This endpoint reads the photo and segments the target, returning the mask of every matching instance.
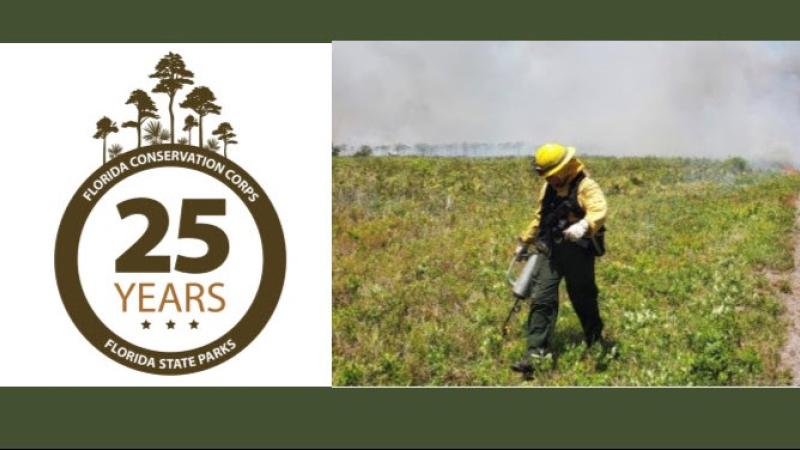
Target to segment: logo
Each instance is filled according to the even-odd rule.
[[[94,138],[102,141],[103,163],[76,191],[64,212],[56,239],[55,272],[62,301],[72,321],[87,340],[107,357],[128,367],[153,374],[178,375],[206,370],[230,359],[250,344],[267,324],[279,300],[285,273],[285,243],[279,219],[266,193],[252,176],[228,157],[233,145],[239,148],[232,124],[219,120],[209,139],[203,140],[211,118],[222,115],[214,93],[206,86],[189,87],[195,84],[195,76],[177,53],[169,53],[156,64],[151,92],[168,105],[161,112],[148,92],[139,88],[131,92],[126,104],[136,116],[120,126],[107,116],[97,121]],[[181,131],[175,128],[175,114],[186,113]],[[128,150],[118,143],[107,145],[112,137],[130,142]],[[169,125],[160,123],[163,115]]]

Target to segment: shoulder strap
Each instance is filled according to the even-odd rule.
[[[580,171],[571,182],[569,194],[570,198],[577,198],[577,193],[580,182],[586,177],[585,173],[582,171]]]
[[[585,173],[581,170],[570,183],[570,188],[567,197],[562,200],[568,202],[568,210],[581,217],[585,214],[580,207],[577,197],[578,188],[582,180],[586,177]],[[545,214],[555,209],[556,205],[560,202],[555,188],[548,184],[546,184],[545,193],[541,205],[540,205],[542,213]]]
[[[570,208],[574,214],[580,218],[582,218],[585,214],[578,201],[578,189],[581,182],[586,177],[585,173],[581,170],[571,182],[568,197],[570,204]]]
[[[545,192],[544,196],[542,200],[542,207],[552,207],[557,196],[556,190],[548,183],[546,182]]]

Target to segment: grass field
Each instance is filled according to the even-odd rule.
[[[750,170],[739,158],[723,161],[651,158],[584,158],[589,170],[605,192],[609,203],[607,255],[598,260],[597,271],[601,311],[613,349],[585,351],[579,324],[562,287],[561,308],[554,344],[556,359],[525,382],[507,366],[523,354],[526,308],[512,320],[512,333],[503,340],[499,327],[513,300],[503,278],[514,246],[514,238],[529,222],[541,181],[529,172],[529,159],[369,158],[333,158],[333,367],[335,385],[768,385],[788,383],[789,375],[779,368],[779,351],[786,337],[779,291],[789,289],[785,277],[792,268],[794,198],[800,187],[800,176]]]

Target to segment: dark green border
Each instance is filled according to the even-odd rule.
[[[800,3],[792,0],[735,1],[711,0],[602,0],[568,1],[494,0],[296,0],[292,1],[246,0],[141,0],[131,3],[120,3],[104,0],[10,0],[3,2],[0,17],[0,42],[328,42],[332,40],[399,39],[496,40],[519,39],[757,39],[761,40],[798,39],[797,18],[800,13]]]
[[[800,429],[797,425],[800,389],[352,389],[300,388],[0,388],[0,446],[41,447],[157,447],[369,446],[526,447],[543,446],[576,447],[693,447],[800,447]],[[0,42],[327,42],[333,40],[401,39],[496,40],[516,39],[759,40],[800,39],[800,3],[789,0],[740,1],[702,0],[527,1],[407,0],[270,1],[142,0],[131,4],[101,0],[14,0],[3,2],[0,17]]]
[[[75,446],[79,447],[124,446],[136,447],[171,446],[192,447],[483,447],[686,447],[709,446],[762,448],[769,447],[796,447],[800,441],[797,423],[800,389],[369,389],[282,388],[4,388],[0,390],[0,433],[2,445],[25,447]]]

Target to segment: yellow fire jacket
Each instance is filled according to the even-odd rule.
[[[588,233],[593,236],[605,222],[607,211],[607,203],[604,195],[599,185],[589,177],[585,171],[584,166],[578,159],[573,159],[562,170],[568,174],[566,182],[560,187],[555,190],[558,197],[565,197],[569,195],[570,183],[580,171],[584,171],[586,175],[578,186],[577,199],[580,206],[586,213],[585,218],[588,224]],[[538,197],[538,206],[533,219],[525,230],[520,236],[521,240],[529,244],[533,243],[538,232],[541,216],[541,205],[543,201],[548,183],[544,182]],[[575,222],[579,219],[570,213],[568,217],[569,224]]]

